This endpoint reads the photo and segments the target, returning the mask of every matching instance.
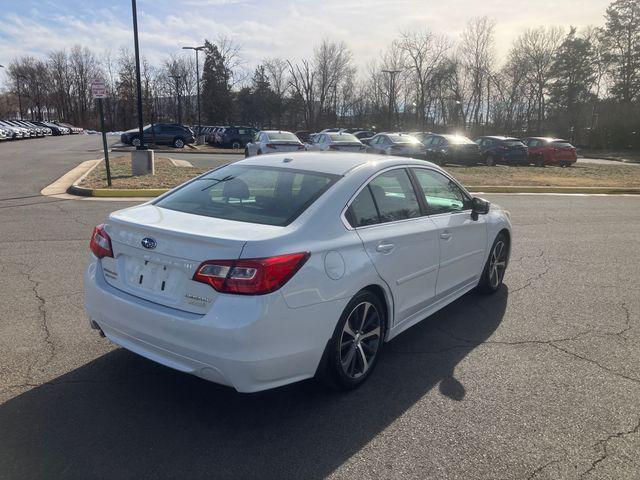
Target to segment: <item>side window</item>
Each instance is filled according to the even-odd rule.
[[[413,171],[423,192],[427,205],[429,215],[458,212],[470,208],[470,200],[455,182],[438,172],[426,169],[416,168]]]
[[[405,169],[396,169],[384,173],[376,177],[369,185],[382,223],[417,217],[421,215],[419,204],[412,184]]]
[[[369,186],[367,186],[361,191],[351,204],[346,213],[347,220],[348,220],[352,227],[360,227],[380,223],[380,219]]]
[[[243,129],[239,129],[238,132],[239,135],[243,135],[245,134],[245,130]]]

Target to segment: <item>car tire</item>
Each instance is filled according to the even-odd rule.
[[[356,294],[347,305],[341,315],[325,353],[324,364],[320,377],[326,385],[339,390],[352,390],[363,384],[371,374],[377,364],[386,330],[386,311],[378,296],[367,290],[363,290]],[[367,314],[363,320],[363,314]]]
[[[443,155],[439,155],[436,159],[437,166],[438,165],[442,167],[446,166],[447,162],[446,157]]]
[[[242,148],[242,143],[239,141],[236,140],[231,143],[232,150],[233,149],[238,149]]]
[[[495,160],[493,156],[494,155],[487,155],[485,158],[485,165],[488,166],[495,166]]]
[[[141,145],[140,139],[136,137],[137,138],[132,139],[131,144],[133,146],[137,148],[138,147]]]
[[[570,163],[566,161],[561,161],[559,164],[561,168],[565,168],[570,167]]]
[[[262,151],[260,150],[258,150],[256,154],[257,155],[262,155]]]
[[[245,148],[244,151],[244,157],[247,158],[249,157],[249,152],[247,148]]]
[[[184,139],[180,137],[176,137],[173,141],[173,147],[176,148],[184,148],[185,144]]]
[[[508,265],[510,254],[510,244],[508,236],[504,232],[500,232],[497,236],[493,243],[483,270],[480,281],[478,285],[478,290],[483,293],[490,294],[494,293],[498,291],[503,281],[505,272]]]

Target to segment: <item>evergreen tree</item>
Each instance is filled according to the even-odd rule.
[[[558,130],[563,132],[565,136],[571,136],[575,130],[581,128],[580,120],[584,118],[583,112],[592,98],[591,88],[595,80],[593,64],[592,46],[588,40],[577,36],[575,27],[571,27],[570,31],[562,43],[555,58],[550,71],[552,81],[549,100],[551,115],[555,120]]]
[[[612,92],[616,97],[624,102],[629,103],[637,98],[640,91],[640,2],[636,0],[616,0],[607,8],[605,16],[606,24],[604,31],[605,37],[610,46],[611,50],[614,71]]]
[[[227,123],[231,115],[232,103],[232,99],[230,81],[230,73],[224,64],[224,60],[217,46],[205,39],[205,58],[202,75],[202,91],[201,100],[203,120],[207,123],[214,124],[222,124]]]

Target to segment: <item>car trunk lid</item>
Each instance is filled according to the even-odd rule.
[[[203,261],[215,259],[236,259],[240,257],[247,238],[258,238],[271,234],[276,227],[232,221],[202,216],[160,208],[153,205],[144,205],[112,214],[105,229],[111,239],[114,258],[106,257],[101,259],[105,280],[112,286],[135,296],[161,305],[199,314],[207,313],[219,294],[208,285],[192,280],[196,270]]]

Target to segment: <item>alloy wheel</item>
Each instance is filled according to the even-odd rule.
[[[374,361],[380,347],[382,327],[380,315],[377,309],[372,303],[365,301],[358,304],[351,312],[345,323],[340,339],[340,361],[343,371],[348,377],[355,379],[367,373]]]
[[[506,265],[508,250],[504,241],[500,240],[495,245],[491,253],[489,268],[489,283],[493,289],[497,289],[502,281],[506,269]]]

